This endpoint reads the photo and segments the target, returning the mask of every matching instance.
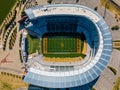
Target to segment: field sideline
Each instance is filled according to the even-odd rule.
[[[7,16],[10,11],[16,2],[18,0],[0,0],[0,25],[1,25],[3,21]]]

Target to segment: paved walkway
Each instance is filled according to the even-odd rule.
[[[16,24],[17,28],[17,35],[16,39],[15,44],[12,50],[9,49],[9,41],[12,31],[10,34],[8,38],[6,46],[6,50],[4,52],[2,48],[0,48],[0,71],[4,71],[17,74],[20,75],[22,74],[20,73],[24,70],[21,69],[23,65],[21,64],[19,54],[19,48],[20,50],[19,43],[20,35],[21,31],[19,31],[19,23],[18,25],[17,21],[21,19],[21,12],[24,7],[23,5],[19,8],[18,6],[17,11],[16,19],[15,22],[16,20],[17,26]],[[38,1],[38,4],[43,5],[43,4],[47,4],[47,0],[35,0]]]
[[[116,80],[118,76],[119,78],[120,74],[120,61],[119,57],[120,55],[120,51],[119,51],[115,49],[114,49],[112,54],[111,59],[108,65],[114,67],[117,71],[117,75],[114,75],[112,71],[111,71],[107,68],[105,69],[99,79],[95,85],[96,90],[112,90],[113,86],[114,88],[114,83]]]
[[[36,0],[38,3],[38,5],[44,5],[48,4],[47,1],[48,0]]]
[[[22,64],[20,63],[19,50],[20,49],[19,46],[20,33],[19,28],[19,24],[17,23],[16,27],[17,25],[17,35],[16,39],[15,44],[12,50],[9,49],[9,44],[10,34],[8,39],[7,42],[6,49],[4,52],[3,49],[0,49],[0,63],[3,59],[3,62],[5,58],[7,61],[8,62],[1,63],[0,66],[0,72],[2,69],[2,72],[4,68],[6,72],[6,70],[9,71],[10,70],[12,72],[17,74],[19,73],[13,71],[17,70],[15,71],[22,71],[21,66],[22,68]],[[16,23],[18,19],[19,21],[21,17],[20,18],[21,13],[19,11],[16,16],[17,16],[16,19]],[[23,6],[21,9],[17,8],[18,11],[22,10]]]

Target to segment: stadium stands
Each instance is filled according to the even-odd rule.
[[[56,63],[56,58],[52,58],[53,62],[55,61],[55,63],[48,62],[43,61],[44,59],[47,61],[51,61],[51,58],[45,58],[43,55],[30,59],[30,67],[24,79],[24,81],[28,82],[28,83],[42,87],[51,88],[61,88],[82,87],[86,87],[88,88],[86,89],[78,89],[81,90],[87,90],[89,88],[91,88],[91,84],[89,84],[98,78],[106,66],[109,61],[111,53],[112,53],[112,39],[110,31],[108,26],[102,17],[96,12],[85,6],[80,5],[68,4],[56,4],[54,5],[46,5],[42,7],[40,6],[34,7],[27,10],[26,9],[26,14],[27,14],[30,20],[30,21],[26,26],[27,30],[31,32],[30,34],[35,35],[36,35],[41,38],[43,34],[48,32],[52,33],[57,32],[72,32],[83,33],[85,36],[87,44],[85,42],[85,46],[87,46],[87,51],[86,50],[84,51],[88,54],[87,55],[84,59],[79,62],[75,63],[76,62],[69,63],[59,62],[61,63]],[[38,62],[37,64],[35,63]],[[85,85],[88,84],[87,86]]]

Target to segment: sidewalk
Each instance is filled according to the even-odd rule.
[[[9,49],[9,40],[11,35],[9,35],[7,42],[6,49],[4,52],[2,48],[0,50],[0,61],[4,59],[6,59],[7,62],[3,63],[1,63],[0,67],[0,71],[4,71],[4,68],[6,72],[6,70],[13,73],[18,73],[15,71],[20,71],[18,72],[22,71],[21,66],[22,68],[22,65],[20,61],[19,50],[20,49],[19,44],[20,34],[21,32],[19,30],[19,24],[18,23],[16,24],[17,30],[17,35],[16,39],[15,44],[12,50]],[[21,19],[21,15],[20,17],[21,13],[21,12],[24,6],[22,6],[20,10],[18,6],[17,9],[17,13],[15,21],[17,22],[17,21]],[[19,72],[18,74],[20,74]]]

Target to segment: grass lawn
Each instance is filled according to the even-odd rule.
[[[120,90],[120,77],[118,77],[112,90]]]
[[[40,40],[37,38],[30,37],[29,35],[27,36],[28,42],[28,53],[31,54],[36,52],[36,50],[39,50],[39,46]]]
[[[10,11],[14,5],[17,0],[0,0],[0,25],[1,25],[3,21],[6,17],[7,15]]]
[[[111,66],[107,66],[107,68],[111,70],[115,76],[117,74],[117,70],[113,67]]]
[[[9,45],[9,49],[12,49],[15,43],[17,35],[17,27],[16,27],[10,37]]]
[[[10,75],[4,75],[0,74],[0,90],[13,90],[17,88],[26,87],[28,87],[28,84],[23,82],[24,81],[20,78],[14,77]]]
[[[118,42],[119,44],[120,40],[117,40],[113,42],[113,45],[114,49],[120,50],[120,48],[119,47],[115,47],[114,43]],[[117,46],[118,46],[118,45],[117,44]]]
[[[120,48],[113,48],[119,50],[120,52]]]
[[[120,18],[120,11],[118,7],[113,4],[110,0],[108,0],[107,7],[106,8],[113,12],[113,13],[118,15]],[[105,6],[107,0],[100,0],[102,6]]]

